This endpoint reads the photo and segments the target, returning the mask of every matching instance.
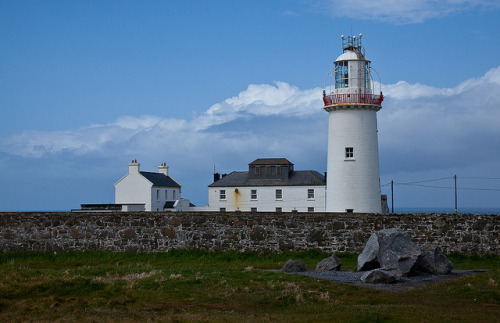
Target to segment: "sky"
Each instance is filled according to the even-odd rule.
[[[161,163],[166,162],[171,176],[182,184],[182,196],[200,207],[208,202],[208,185],[213,182],[213,172],[226,173],[248,169],[248,163],[262,157],[285,157],[295,164],[295,169],[326,171],[328,113],[323,110],[322,97],[326,76],[341,51],[341,35],[363,35],[362,41],[368,58],[379,75],[385,99],[378,115],[381,193],[391,195],[389,182],[394,181],[394,207],[454,207],[453,175],[457,175],[458,207],[500,207],[500,40],[500,1],[480,0],[403,0],[187,1],[0,1],[0,211],[39,211],[76,209],[83,203],[114,203],[114,183],[128,172],[128,163],[134,158],[140,162],[142,171],[156,171]]]

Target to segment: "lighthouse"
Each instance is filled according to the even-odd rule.
[[[342,35],[342,45],[343,53],[334,61],[334,67],[328,74],[325,81],[325,89],[323,93],[324,108],[329,114],[326,201],[326,212],[334,212],[382,213],[381,203],[379,165],[377,118],[376,114],[382,107],[383,96],[380,88],[375,92],[370,61],[365,56],[365,51],[362,45],[362,33],[359,37]]]

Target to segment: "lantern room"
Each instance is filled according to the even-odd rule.
[[[381,105],[383,98],[381,90],[379,95],[375,95],[375,84],[373,81],[372,71],[376,72],[370,65],[371,62],[365,57],[365,52],[362,43],[362,33],[359,37],[342,35],[342,45],[343,53],[334,61],[334,67],[328,74],[325,80],[325,87],[323,99],[324,99],[325,107],[348,104],[358,104]],[[380,85],[380,78],[378,84]]]

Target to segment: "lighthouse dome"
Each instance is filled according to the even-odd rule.
[[[354,50],[350,50],[345,52],[338,57],[335,62],[340,61],[363,60],[367,60],[364,56],[359,54],[355,51]]]

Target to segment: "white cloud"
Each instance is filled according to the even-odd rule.
[[[161,162],[168,162],[174,177],[183,183],[183,194],[198,204],[206,202],[206,187],[210,182],[213,163],[217,164],[217,171],[244,170],[247,163],[258,157],[287,157],[301,169],[326,170],[327,129],[328,115],[322,108],[322,88],[303,90],[284,82],[271,84],[250,85],[235,96],[213,105],[203,113],[190,119],[173,119],[156,116],[123,116],[113,122],[57,131],[26,131],[0,139],[0,161],[5,169],[19,172],[19,164],[30,165],[36,163],[37,167],[26,167],[21,170],[30,174],[25,176],[44,176],[37,173],[66,173],[68,177],[97,179],[112,183],[126,172],[126,162],[132,159],[139,159],[146,170],[153,170]],[[381,175],[400,174],[420,174],[430,170],[437,174],[450,175],[451,169],[479,169],[484,173],[498,174],[498,169],[484,170],[482,165],[497,165],[500,161],[500,95],[500,66],[491,70],[481,77],[469,79],[452,88],[437,88],[422,84],[410,84],[403,81],[382,86],[385,97],[383,108],[378,114]]]
[[[0,139],[0,152],[28,158],[36,158],[65,154],[76,156],[93,155],[103,157],[110,155],[163,160],[164,156],[181,164],[190,165],[211,163],[212,160],[224,160],[239,159],[248,162],[253,158],[268,156],[293,156],[298,159],[322,160],[326,152],[327,115],[322,109],[321,88],[303,90],[282,81],[274,84],[252,84],[235,96],[213,105],[200,115],[189,120],[163,118],[156,116],[125,116],[107,124],[96,124],[72,130],[50,131],[27,131]],[[410,84],[404,81],[382,86],[385,95],[384,106],[378,116],[382,170],[387,164],[391,171],[430,168],[446,168],[448,164],[472,165],[479,160],[500,160],[500,128],[497,124],[500,119],[500,66],[489,71],[482,77],[467,80],[453,88],[437,88],[422,84]]]
[[[94,124],[73,130],[49,131],[32,131],[28,130],[21,133],[0,139],[0,151],[15,155],[38,158],[48,154],[64,152],[71,152],[76,155],[86,154],[99,151],[104,148],[109,151],[111,145],[120,146],[123,151],[139,151],[143,148],[148,147],[154,151],[154,145],[164,142],[169,143],[171,147],[186,149],[197,147],[208,138],[204,131],[212,127],[230,122],[242,118],[271,116],[275,115],[300,116],[310,115],[321,110],[321,89],[302,90],[285,82],[275,82],[275,85],[263,84],[258,85],[252,84],[236,96],[211,106],[206,112],[190,120],[161,118],[156,116],[144,116],[138,117],[124,116],[113,122],[106,124]]]
[[[500,2],[497,0],[382,0],[378,1],[368,0],[352,0],[348,1],[338,0],[326,0],[325,2],[333,16],[368,20],[382,21],[396,24],[402,24],[419,23],[431,19],[478,9],[495,9],[500,7]]]

